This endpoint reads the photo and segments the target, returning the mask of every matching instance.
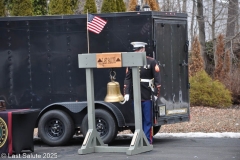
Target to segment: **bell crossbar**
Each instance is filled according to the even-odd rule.
[[[88,115],[88,131],[81,147],[78,151],[78,154],[85,154],[97,152],[126,152],[127,155],[133,155],[138,154],[144,152],[150,151],[154,148],[149,143],[142,129],[142,120],[141,103],[140,86],[140,82],[139,67],[146,65],[146,52],[140,52],[136,53],[134,52],[121,52],[121,67],[131,67],[132,69],[133,86],[134,98],[134,104],[135,126],[135,131],[129,147],[124,147],[110,146],[110,147],[106,144],[104,144],[96,129],[95,114],[94,91],[94,81],[93,68],[97,68],[97,53],[83,54],[78,54],[78,62],[79,68],[86,68],[86,81],[87,93]]]

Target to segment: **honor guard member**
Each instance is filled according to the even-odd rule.
[[[139,68],[140,76],[141,101],[142,111],[142,124],[143,130],[150,144],[152,144],[152,139],[153,135],[152,130],[152,102],[152,98],[155,102],[160,95],[160,86],[161,81],[160,74],[160,69],[155,59],[152,58],[147,56],[146,58],[147,62],[148,63],[144,66]],[[132,70],[129,66],[126,69],[126,76],[124,82],[124,97],[125,101],[129,101],[129,95],[131,95],[131,99],[133,97],[132,90]],[[145,52],[145,45],[147,45],[147,43],[141,42],[131,42],[131,46],[132,44],[134,52]]]

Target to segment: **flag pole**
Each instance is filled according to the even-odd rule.
[[[88,51],[88,55],[89,53],[89,37],[88,24],[88,8],[87,10],[87,39]]]

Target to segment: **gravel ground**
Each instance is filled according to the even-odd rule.
[[[240,132],[240,106],[235,106],[231,108],[226,109],[222,109],[205,107],[197,106],[199,107],[191,107],[190,110],[190,115],[191,117],[189,122],[185,122],[181,123],[166,125],[162,126],[160,130],[160,133],[175,133],[184,132],[182,133],[191,132],[202,132],[206,133],[219,132]]]
[[[174,124],[163,125],[160,130],[159,132],[162,133],[177,133],[198,132],[210,133],[215,132],[240,132],[240,106],[235,106],[230,108],[224,109],[205,107],[199,106],[195,106],[197,107],[191,107],[190,110],[190,114],[191,118],[189,122],[178,123]],[[129,130],[125,130],[125,131],[118,133],[121,134],[128,134],[132,132]],[[34,136],[37,136],[37,129],[35,129],[34,132]]]
[[[190,117],[191,117],[189,122],[178,123],[174,124],[163,125],[160,130],[159,133],[178,133],[197,132],[209,133],[218,132],[240,132],[240,106],[234,106],[230,108],[224,109],[205,107],[200,106],[190,107]],[[130,129],[125,131],[119,133],[122,134],[127,134],[131,133]]]

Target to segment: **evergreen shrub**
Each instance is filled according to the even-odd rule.
[[[5,11],[4,0],[0,0],[0,15],[1,17],[5,16]]]
[[[11,15],[14,16],[32,16],[33,14],[33,10],[32,1],[30,0],[12,0],[12,6]]]
[[[88,13],[86,12],[91,13],[97,13],[97,9],[96,5],[95,0],[86,0],[86,2],[84,6],[84,13]]]
[[[137,3],[138,5],[137,0],[130,0],[129,2],[128,11],[135,11],[136,9],[136,7]]]
[[[194,76],[190,77],[190,101],[191,105],[200,106],[220,107],[228,107],[232,105],[232,101],[231,92],[225,88],[225,87],[222,83],[217,80],[214,80],[203,70],[198,72]]]
[[[117,13],[118,12],[125,12],[126,11],[126,7],[124,2],[122,1],[124,0],[116,0]]]
[[[117,12],[117,8],[116,1],[114,0],[103,0],[102,8],[101,9],[101,13],[106,13]]]

